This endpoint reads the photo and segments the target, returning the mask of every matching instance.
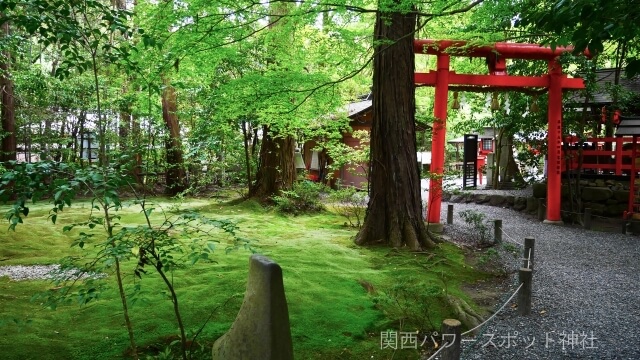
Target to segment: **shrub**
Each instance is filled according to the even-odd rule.
[[[302,181],[294,184],[292,190],[282,191],[280,195],[274,196],[272,198],[276,205],[276,209],[281,212],[296,215],[302,213],[315,212],[320,211],[324,208],[320,200],[320,195],[323,185],[321,184],[309,181]]]
[[[367,207],[367,197],[365,192],[360,192],[354,187],[345,187],[338,190],[335,190],[330,193],[329,197],[331,209],[336,213],[346,218],[349,226],[359,228],[362,226]]]
[[[402,331],[416,330],[417,329],[423,332],[429,332],[434,329],[436,329],[442,315],[447,310],[445,293],[439,284],[427,283],[415,277],[410,277],[400,280],[396,283],[386,288],[382,288],[380,293],[373,298],[377,308],[381,310],[387,318],[391,319],[393,323],[389,324],[394,328],[398,328]]]
[[[486,246],[491,245],[492,241],[489,230],[488,221],[483,213],[477,211],[471,210],[465,210],[458,213],[466,224],[468,229],[467,235],[473,243],[482,246]]]

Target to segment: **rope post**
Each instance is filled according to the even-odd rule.
[[[519,268],[519,279],[522,286],[518,294],[518,310],[519,314],[525,316],[530,315],[531,311],[531,304],[532,282],[532,270],[527,268]]]
[[[453,225],[453,214],[454,208],[453,204],[448,204],[447,209],[447,224],[451,225],[452,223]]]
[[[442,346],[446,346],[442,351],[441,360],[459,360],[461,353],[461,327],[462,325],[460,321],[455,319],[444,319],[442,325],[442,330],[443,342]],[[444,341],[448,341],[451,342],[445,345]]]
[[[627,221],[623,221],[622,226],[622,234],[627,234],[628,228],[629,223]]]
[[[584,221],[584,228],[588,230],[590,230],[592,225],[592,209],[590,208],[585,208],[583,223]]]
[[[522,266],[533,271],[534,265],[534,250],[535,238],[527,237],[524,240],[524,256],[525,264]]]
[[[494,240],[495,244],[499,244],[502,243],[502,220],[500,219],[495,219],[494,222]]]
[[[540,221],[544,221],[545,219],[545,211],[544,198],[538,198],[538,206],[537,210],[538,220]]]

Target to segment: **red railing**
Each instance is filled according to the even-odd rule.
[[[583,157],[582,170],[591,170],[598,174],[608,173],[618,175],[630,175],[632,167],[632,151],[633,137],[607,137],[603,138],[587,138],[583,147]],[[567,137],[565,141],[566,146],[563,146],[562,171],[569,169],[574,170],[578,168],[579,160],[579,156],[578,139],[574,137]],[[605,150],[607,143],[612,143],[611,150]],[[636,169],[640,169],[640,164],[636,164]]]

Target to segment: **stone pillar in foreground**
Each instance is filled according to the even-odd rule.
[[[270,259],[261,255],[252,255],[250,259],[250,266],[247,287],[243,303],[237,316],[229,331],[222,336],[214,343],[212,352],[213,360],[229,360],[252,359],[275,360],[293,360],[293,350],[287,304],[284,289],[281,267]]]

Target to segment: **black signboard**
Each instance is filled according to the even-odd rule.
[[[477,165],[478,143],[478,135],[474,134],[464,134],[464,144],[463,167],[463,189],[466,189],[468,187],[477,187]]]

